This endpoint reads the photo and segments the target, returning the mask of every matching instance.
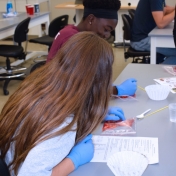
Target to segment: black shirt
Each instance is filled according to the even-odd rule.
[[[152,15],[152,12],[157,11],[163,11],[164,9],[165,4],[165,0],[140,0],[137,6],[134,19],[133,22],[132,32],[132,36],[131,41],[136,42],[141,40],[147,37],[150,32],[156,27],[156,24]]]

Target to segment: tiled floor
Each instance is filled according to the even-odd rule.
[[[124,56],[124,52],[123,48],[113,48],[115,58],[113,66],[113,80],[115,80],[120,73],[125,67],[125,66],[133,60],[130,59],[126,62],[125,63]],[[21,82],[22,81],[11,81],[9,84],[8,89],[10,93],[8,96],[6,96],[3,94],[2,87],[3,82],[1,80],[0,83],[0,112],[5,103],[13,92],[15,91]],[[47,47],[43,45],[33,44],[29,43],[28,46],[28,51],[37,50],[47,51]],[[30,67],[34,62],[33,63],[33,59],[31,59],[29,60],[24,62],[22,65],[26,67]],[[6,65],[5,64],[5,58],[1,57],[0,58],[0,66]],[[13,43],[8,41],[3,41],[3,44],[8,44]],[[2,43],[1,41],[0,44]],[[13,59],[12,60],[13,62]]]

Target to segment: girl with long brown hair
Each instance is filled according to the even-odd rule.
[[[25,176],[44,176],[67,175],[79,166],[88,162],[92,159],[94,151],[90,133],[106,118],[109,98],[112,91],[112,87],[111,78],[112,74],[113,54],[112,48],[105,40],[90,32],[80,32],[68,40],[59,51],[53,60],[36,70],[25,79],[13,95],[9,98],[2,111],[0,117],[0,156],[7,164],[12,175]]]

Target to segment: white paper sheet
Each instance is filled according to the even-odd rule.
[[[167,85],[171,88],[171,92],[174,93],[176,93],[176,77],[168,77],[166,78],[162,78],[154,79],[155,82],[161,85]]]
[[[94,144],[95,151],[94,152],[94,156],[91,162],[106,162],[108,157],[119,151],[135,151],[145,155],[148,159],[149,160],[149,164],[154,164],[159,162],[158,149],[158,138],[138,137],[127,137],[107,136],[100,136],[94,135],[92,139]]]

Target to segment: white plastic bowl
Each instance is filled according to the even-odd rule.
[[[150,99],[155,100],[162,100],[166,99],[170,91],[170,87],[166,85],[148,85],[150,86],[146,86],[145,89],[147,93],[147,95],[148,95]]]

